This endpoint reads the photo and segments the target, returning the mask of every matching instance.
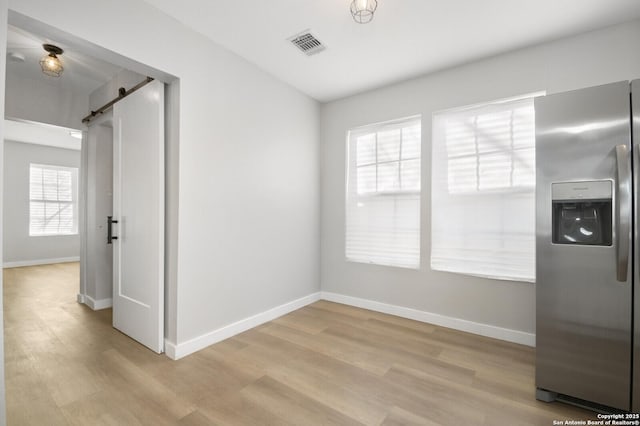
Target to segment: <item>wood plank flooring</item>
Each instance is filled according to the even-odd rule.
[[[534,399],[534,349],[339,304],[320,301],[175,362],[155,354],[111,328],[111,310],[95,312],[75,302],[78,285],[78,263],[4,269],[5,357],[8,425],[393,425],[412,424],[435,425],[552,425],[554,420],[594,420],[594,414],[568,405],[540,403]]]

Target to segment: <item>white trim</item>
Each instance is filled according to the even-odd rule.
[[[84,303],[84,296],[86,292],[88,278],[87,273],[88,246],[87,207],[88,164],[88,131],[84,130],[82,136],[80,153],[81,159],[80,166],[78,187],[79,191],[78,202],[79,203],[78,228],[80,239],[80,260],[79,295],[78,303]]]
[[[437,114],[462,112],[470,109],[474,109],[480,107],[504,104],[505,103],[519,101],[531,98],[546,96],[546,90],[543,90],[529,93],[527,93],[515,96],[502,98],[490,101],[480,102],[463,106],[453,107],[435,111],[432,112],[432,117]]]
[[[178,349],[176,344],[172,342],[165,338],[164,341],[164,352],[166,356],[173,360],[179,359],[176,357],[177,349]]]
[[[96,300],[91,297],[87,295],[84,295],[85,302],[83,302],[93,310],[99,310],[113,307],[113,302],[112,298],[100,299]]]
[[[78,256],[71,257],[60,258],[42,259],[38,259],[22,261],[3,262],[3,268],[9,268],[29,266],[43,265],[61,263],[78,262],[81,258]]]
[[[77,302],[83,304],[85,304],[86,299],[84,294],[78,293],[77,296]]]
[[[204,348],[272,320],[310,304],[320,300],[320,292],[316,292],[311,294],[241,320],[212,331],[179,344],[175,344],[165,339],[165,354],[172,359],[177,360],[200,350]]]
[[[535,334],[471,321],[443,315],[375,301],[323,291],[321,294],[321,299],[329,301],[348,305],[419,321],[484,336],[529,346],[535,347]]]
[[[369,132],[373,131],[373,129],[380,130],[388,130],[391,128],[397,127],[400,128],[408,122],[415,121],[422,122],[422,113],[412,115],[395,119],[381,121],[379,122],[362,125],[348,130],[348,138],[351,134],[356,135],[365,134]]]

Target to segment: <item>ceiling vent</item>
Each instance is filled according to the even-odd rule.
[[[308,56],[316,54],[322,51],[326,48],[316,37],[307,30],[288,38],[288,40],[300,50]]]

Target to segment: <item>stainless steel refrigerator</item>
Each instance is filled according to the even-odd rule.
[[[537,181],[536,194],[536,397],[542,401],[564,400],[607,410],[606,407],[636,412],[640,410],[640,290],[635,291],[640,282],[638,223],[638,196],[640,164],[640,80],[631,82],[627,81],[541,97],[535,100]]]

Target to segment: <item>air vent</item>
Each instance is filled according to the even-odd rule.
[[[325,46],[312,34],[307,30],[293,36],[288,39],[291,43],[308,56],[316,54],[324,50]]]

